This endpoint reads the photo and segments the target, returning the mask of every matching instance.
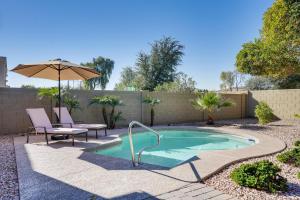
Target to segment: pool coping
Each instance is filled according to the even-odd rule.
[[[172,168],[167,169],[163,167],[160,169],[153,170],[168,176],[172,176],[187,182],[196,182],[203,181],[228,166],[235,163],[253,158],[261,157],[280,152],[286,148],[286,143],[278,139],[252,130],[236,129],[226,127],[190,126],[154,126],[153,130],[168,130],[173,129],[178,130],[182,129],[189,130],[204,130],[216,132],[222,134],[227,134],[239,137],[251,139],[255,140],[255,144],[243,148],[231,150],[212,150],[199,153],[196,159],[186,162]],[[86,148],[82,150],[84,151],[93,153],[96,150],[119,144],[122,136],[126,135],[125,129],[119,129],[119,133],[114,135],[116,138],[104,144],[100,144],[91,148]],[[144,132],[145,130],[141,128],[135,128],[133,133]],[[152,169],[147,165],[143,164],[142,167]],[[185,173],[190,171],[191,167],[193,172],[191,173]]]

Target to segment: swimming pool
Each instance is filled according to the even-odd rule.
[[[228,134],[224,134],[205,130],[160,130],[160,145],[156,147],[146,150],[142,153],[141,162],[171,168],[176,166],[196,156],[205,151],[218,150],[237,149],[246,147],[255,144],[256,141]],[[122,142],[114,146],[98,150],[94,153],[103,155],[131,160],[131,154],[128,135],[121,137]],[[134,149],[137,157],[139,152],[143,147],[155,145],[157,142],[157,138],[152,132],[142,132],[140,133],[133,134],[133,139]]]

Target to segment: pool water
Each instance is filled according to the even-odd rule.
[[[225,134],[209,131],[177,130],[160,130],[160,142],[159,146],[146,150],[142,153],[141,162],[171,168],[176,166],[196,156],[205,151],[216,150],[238,149],[253,145],[255,141],[227,134]],[[96,154],[98,154],[131,160],[131,153],[128,135],[122,137],[122,143],[118,144],[117,145],[96,151]],[[133,134],[133,141],[136,158],[138,157],[138,153],[143,147],[155,145],[157,142],[157,136],[150,132],[139,133]]]

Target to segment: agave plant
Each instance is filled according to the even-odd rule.
[[[154,109],[155,105],[159,104],[160,102],[160,100],[159,99],[148,96],[144,98],[143,103],[145,103],[149,105],[150,105],[151,111],[151,119],[150,126],[153,126],[154,122],[154,114],[155,116]]]
[[[208,114],[208,117],[207,124],[214,124],[214,121],[213,112],[218,111],[223,107],[229,107],[234,105],[234,104],[231,100],[227,99],[223,99],[221,96],[214,92],[208,92],[204,93],[198,94],[198,97],[196,99],[192,100],[192,104],[195,109],[202,110],[206,110]]]
[[[120,120],[123,120],[121,111],[118,111],[116,114],[116,107],[119,106],[123,105],[123,102],[116,96],[104,95],[106,96],[99,96],[93,97],[90,101],[90,105],[96,104],[98,105],[102,105],[102,113],[104,121],[107,125],[109,129],[114,129],[115,127],[116,122]],[[107,112],[107,108],[110,108],[111,110],[110,114],[108,117]]]

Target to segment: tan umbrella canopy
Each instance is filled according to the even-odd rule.
[[[19,64],[18,66],[11,70],[12,71],[23,75],[29,77],[41,78],[53,80],[58,80],[59,96],[59,109],[61,106],[61,94],[60,90],[61,86],[60,81],[63,80],[87,80],[93,78],[98,77],[102,74],[99,73],[95,70],[79,65],[60,59],[54,59],[56,60],[51,60],[43,62],[32,64]],[[59,120],[60,118],[60,110],[59,112]]]

